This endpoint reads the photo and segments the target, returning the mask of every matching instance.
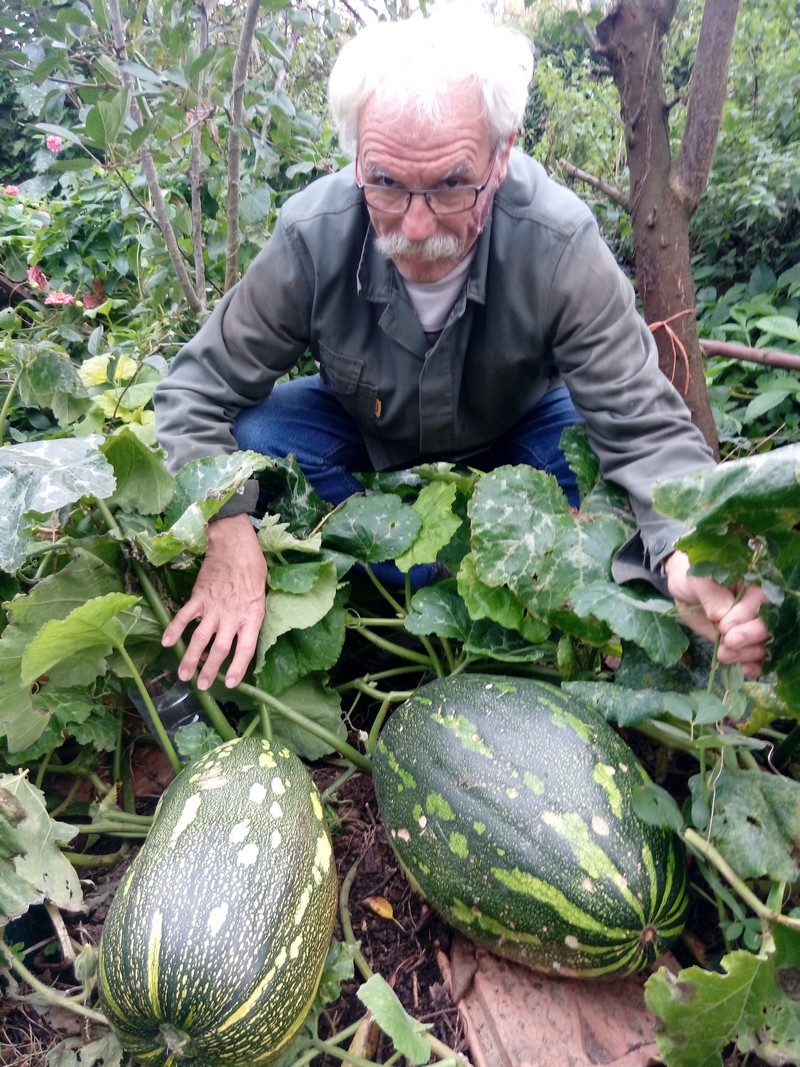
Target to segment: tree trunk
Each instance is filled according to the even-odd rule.
[[[689,94],[685,134],[678,156],[672,161],[669,137],[669,107],[665,98],[662,70],[663,43],[677,9],[677,0],[620,0],[598,27],[597,36],[619,92],[627,146],[630,181],[630,206],[635,246],[636,284],[647,320],[654,332],[661,368],[684,397],[692,417],[716,453],[718,440],[705,381],[702,352],[697,332],[695,314],[695,289],[691,268],[689,222],[707,182],[719,128],[727,84],[728,65],[739,0],[706,0]]]

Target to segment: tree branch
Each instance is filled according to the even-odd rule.
[[[198,294],[204,294],[206,287],[202,232],[201,167],[201,154],[202,122],[198,121],[192,126],[191,137],[190,183],[191,193],[192,240],[195,274],[195,287]],[[205,52],[209,45],[208,13],[205,3],[198,4],[200,23],[200,35],[199,42],[201,52]],[[199,83],[195,118],[199,120],[205,117],[205,77],[201,74]]]
[[[169,218],[163,193],[161,189],[152,155],[147,146],[143,145],[140,149],[140,158],[152,200],[157,222],[165,242],[176,277],[192,311],[204,310],[205,302],[195,290],[185,266],[174,229]],[[121,14],[119,0],[108,0],[108,7],[115,49],[120,59],[124,60],[128,59],[124,26]],[[133,80],[129,74],[123,72],[122,79],[125,87],[131,89],[131,99],[130,108],[131,114],[138,127],[143,126],[143,117],[137,100],[133,92]]]
[[[797,371],[800,371],[800,356],[772,349],[756,349],[739,343],[711,340],[700,338],[700,344],[708,356],[716,356],[734,358],[755,363]]]
[[[234,285],[238,276],[238,260],[241,238],[239,227],[240,197],[241,137],[240,131],[244,113],[244,93],[247,69],[259,13],[261,0],[248,0],[234,67],[231,124],[228,139],[228,194],[227,207],[228,237],[226,251],[225,291]]]
[[[681,146],[670,176],[670,187],[689,218],[694,212],[706,186],[711,168],[720,127],[724,100],[727,92],[729,61],[740,0],[705,0],[701,27],[689,89],[686,124]]]
[[[582,170],[562,158],[558,162],[558,166],[571,177],[586,183],[600,192],[613,202],[617,204],[629,214],[631,209],[629,197],[623,191],[601,179]]]

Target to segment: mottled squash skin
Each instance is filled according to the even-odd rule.
[[[227,742],[187,767],[164,793],[151,831],[116,893],[105,921],[99,951],[99,988],[104,1011],[124,1046],[142,1063],[165,1067],[252,1067],[275,1059],[302,1024],[315,995],[331,938],[337,895],[336,868],[319,795],[302,762],[289,751],[254,737]]]
[[[420,689],[392,715],[381,733],[373,765],[379,809],[391,842],[406,873],[428,902],[455,928],[490,950],[539,970],[584,977],[627,974],[652,961],[682,931],[687,905],[687,876],[683,846],[673,832],[644,823],[633,811],[632,792],[649,779],[629,748],[598,714],[549,684],[527,679],[464,675],[436,680]]]

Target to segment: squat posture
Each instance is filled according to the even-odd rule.
[[[653,337],[635,310],[633,290],[605,245],[590,212],[577,197],[550,180],[540,165],[512,146],[525,106],[534,63],[528,41],[517,33],[486,23],[436,17],[370,26],[344,47],[331,74],[330,109],[352,164],[311,184],[287,201],[268,242],[239,284],[224,296],[196,337],[181,350],[156,394],[157,429],[174,471],[191,459],[247,448],[278,457],[293,453],[320,495],[335,504],[361,489],[352,471],[397,469],[428,459],[462,460],[482,470],[504,463],[528,463],[554,474],[572,503],[578,503],[575,482],[558,444],[562,428],[582,419],[605,476],[628,490],[640,530],[614,561],[617,580],[644,575],[673,595],[689,625],[712,640],[720,634],[719,661],[741,662],[748,677],[760,675],[768,633],[758,614],[763,598],[759,587],[749,587],[740,598],[711,580],[688,576],[688,558],[673,547],[683,528],[654,511],[650,490],[655,480],[706,468],[714,461],[678,394],[660,372]],[[191,597],[164,633],[164,644],[173,645],[190,622],[198,621],[179,669],[183,679],[199,672],[200,688],[209,686],[227,658],[226,684],[238,685],[252,657],[265,610],[266,566],[249,516],[256,506],[256,484],[232,501],[208,530],[208,548]],[[307,350],[318,363],[318,375],[275,385]]]

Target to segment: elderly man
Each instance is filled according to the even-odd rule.
[[[504,463],[527,463],[554,474],[572,503],[577,503],[575,480],[558,445],[562,428],[582,419],[605,476],[628,490],[640,530],[614,563],[617,579],[646,574],[675,598],[690,625],[719,644],[720,662],[741,662],[747,676],[760,674],[768,634],[758,615],[763,596],[756,586],[739,597],[712,581],[688,576],[688,559],[673,547],[682,529],[653,510],[650,488],[655,480],[710,466],[711,454],[675,391],[659,371],[652,336],[635,311],[633,291],[604,244],[589,210],[512,144],[524,111],[533,62],[525,37],[486,23],[433,17],[368,27],[344,47],[330,78],[330,106],[344,146],[355,164],[316,181],[286,202],[269,241],[238,286],[224,296],[197,336],[181,350],[156,395],[158,432],[174,470],[193,458],[248,448],[276,457],[293,453],[321,497],[335,504],[361,488],[352,471],[397,469],[428,459],[462,460],[482,470]],[[209,527],[207,551],[191,597],[164,633],[167,646],[197,621],[179,672],[188,679],[203,661],[197,683],[207,688],[227,659],[226,684],[238,685],[252,657],[265,608],[266,567],[249,514],[257,504],[254,484]],[[319,374],[275,385],[308,349],[319,364]]]

